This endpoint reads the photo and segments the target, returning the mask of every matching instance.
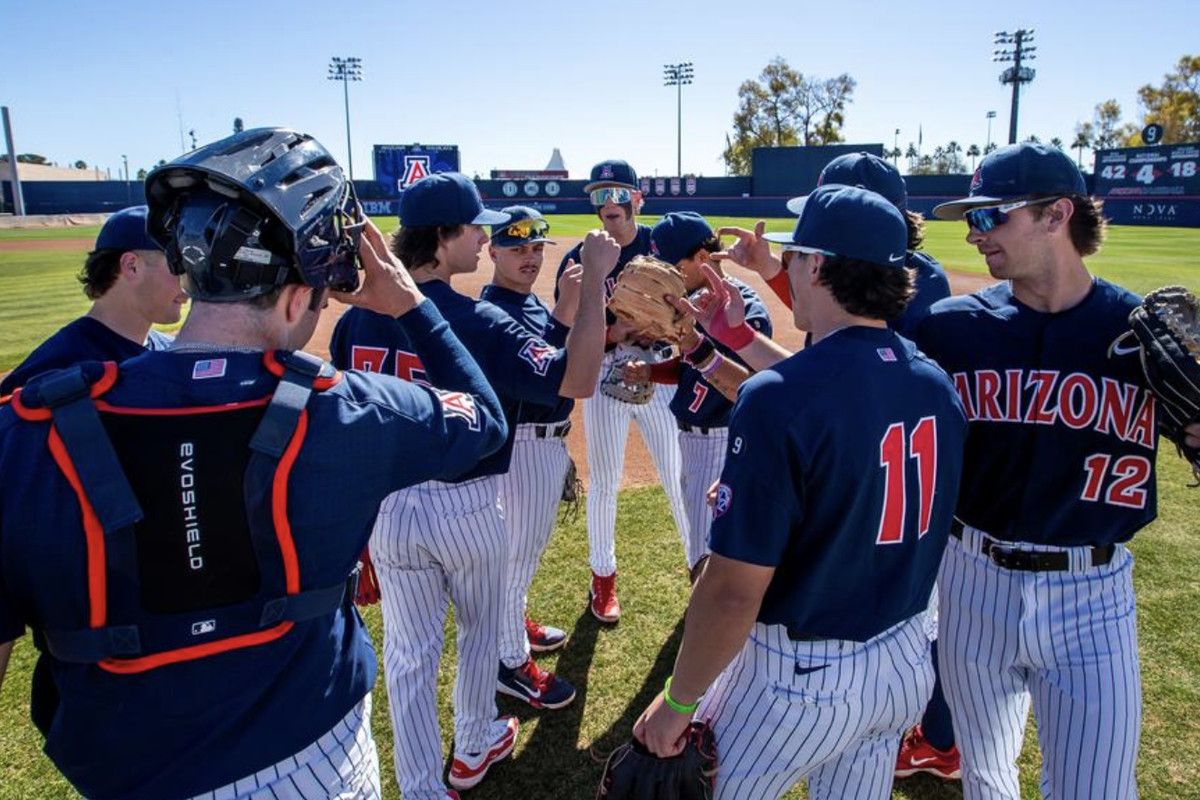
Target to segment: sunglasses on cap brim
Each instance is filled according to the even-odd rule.
[[[1052,202],[1061,198],[1055,197],[1050,197],[1041,199],[1023,200],[1005,204],[970,209],[964,213],[964,219],[970,227],[982,233],[986,233],[1005,223],[1009,218],[1010,212],[1025,207]]]
[[[605,187],[591,191],[589,195],[592,204],[597,207],[605,205],[610,200],[616,204],[622,204],[631,203],[635,190],[623,187]]]
[[[493,238],[501,236],[520,239],[525,239],[545,236],[549,230],[549,223],[542,219],[523,219],[509,224],[496,230],[492,235]]]

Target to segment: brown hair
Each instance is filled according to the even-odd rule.
[[[903,213],[906,222],[908,239],[906,249],[912,251],[918,250],[924,242],[924,218],[922,214],[908,210],[904,210]]]
[[[448,225],[444,226],[412,226],[399,228],[392,235],[390,242],[390,250],[409,269],[430,264],[438,266],[436,252],[440,242],[456,238],[462,231],[463,225]]]
[[[915,293],[915,271],[911,269],[898,269],[875,264],[870,262],[838,256],[827,256],[821,266],[819,272],[819,283],[828,289],[838,303],[850,314],[874,319],[887,320],[893,319],[902,314]]]
[[[90,252],[77,278],[83,286],[85,294],[90,300],[95,300],[103,296],[114,284],[120,271],[120,257],[127,251],[116,249],[104,249]]]
[[[1106,237],[1108,220],[1102,214],[1103,202],[1086,195],[1073,194],[1064,196],[1072,203],[1073,209],[1068,228],[1073,246],[1081,256],[1089,256],[1098,252]],[[1045,214],[1048,204],[1031,206],[1031,211],[1035,219],[1039,219]]]

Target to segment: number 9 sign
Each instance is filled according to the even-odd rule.
[[[1152,123],[1145,126],[1141,133],[1141,137],[1145,145],[1150,146],[1160,143],[1166,130],[1162,125],[1156,123]]]

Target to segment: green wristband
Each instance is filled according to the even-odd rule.
[[[694,702],[690,704],[682,704],[672,698],[670,694],[670,688],[672,679],[669,675],[666,680],[662,694],[664,701],[670,709],[678,713],[690,715],[696,711],[699,701]]]

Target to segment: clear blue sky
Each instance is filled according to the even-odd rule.
[[[676,154],[675,90],[661,85],[664,62],[693,61],[696,82],[683,91],[684,172],[723,175],[720,153],[737,103],[737,87],[778,54],[803,73],[826,77],[848,71],[859,83],[844,127],[847,141],[892,143],[896,127],[902,149],[923,129],[925,152],[950,140],[984,146],[987,110],[994,109],[993,140],[1005,140],[1010,92],[996,80],[1001,66],[991,62],[993,31],[1035,27],[1037,79],[1022,92],[1020,135],[1070,140],[1076,121],[1090,118],[1096,102],[1115,97],[1133,119],[1138,86],[1160,80],[1182,54],[1197,51],[1195,0],[1132,4],[1100,0],[1087,5],[1038,2],[946,3],[785,2],[772,0],[584,4],[536,0],[490,4],[362,0],[350,3],[262,0],[60,2],[3,0],[0,11],[4,40],[0,100],[13,114],[18,151],[40,153],[61,164],[82,160],[118,172],[127,153],[131,171],[180,154],[180,123],[203,143],[228,134],[236,115],[248,126],[283,125],[313,133],[344,163],[346,148],[341,85],[325,79],[329,57],[348,54],[363,58],[364,81],[350,85],[355,177],[370,177],[373,143],[459,144],[464,171],[485,173],[492,168],[543,168],[554,146],[560,148],[573,177],[584,177],[593,161],[624,156],[643,174],[674,174]]]

